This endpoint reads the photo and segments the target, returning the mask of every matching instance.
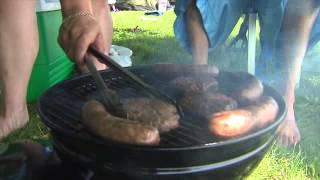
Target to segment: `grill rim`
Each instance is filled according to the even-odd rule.
[[[210,162],[212,163],[191,166],[171,167],[160,168],[138,167],[134,169],[130,169],[129,171],[125,168],[120,170],[119,167],[113,167],[112,164],[107,165],[103,164],[105,170],[110,171],[114,171],[122,173],[134,174],[141,175],[171,175],[186,174],[213,171],[229,166],[233,166],[233,165],[258,155],[262,153],[262,151],[266,151],[272,144],[276,136],[270,136],[267,141],[266,141],[260,146],[250,151],[235,157],[233,157],[224,161]],[[92,163],[96,165],[92,166],[100,166],[95,164],[97,161],[86,156],[78,153],[67,147],[62,143],[58,140],[55,140],[54,143],[55,147],[58,148],[59,152],[64,154],[78,162],[87,161],[84,163]]]
[[[44,100],[50,92],[61,86],[78,81],[84,78],[90,78],[90,74],[84,74],[65,81],[59,83],[53,86],[48,90],[44,92],[37,104],[37,109],[43,123],[51,129],[58,132],[76,139],[80,137],[82,141],[90,141],[90,143],[94,143],[106,147],[113,146],[117,146],[121,148],[135,149],[136,150],[142,149],[144,150],[149,149],[153,151],[178,151],[197,150],[202,149],[219,147],[237,143],[260,136],[271,131],[279,125],[283,121],[285,116],[287,112],[285,103],[282,97],[272,88],[264,83],[264,91],[268,92],[267,94],[271,96],[276,100],[279,105],[279,112],[275,121],[266,127],[244,136],[223,140],[217,142],[213,142],[207,143],[201,145],[185,146],[177,147],[179,146],[171,147],[164,147],[144,145],[136,145],[119,143],[113,142],[106,140],[101,140],[93,137],[83,139],[83,136],[77,135],[77,131],[64,127],[58,127],[57,122],[56,123],[48,117],[45,114],[42,109],[44,107],[42,104]],[[154,68],[154,66],[161,65],[170,66],[174,64],[153,64],[151,65],[143,65],[131,67],[127,68],[131,71],[137,71],[149,68]],[[99,71],[103,74],[106,73],[114,73],[110,70]],[[183,64],[178,64],[183,67]]]

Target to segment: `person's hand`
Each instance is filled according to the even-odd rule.
[[[102,30],[99,24],[92,15],[83,13],[81,14],[70,16],[65,19],[64,22],[60,28],[59,37],[58,39],[59,43],[66,53],[78,66],[81,72],[85,71],[86,67],[84,63],[84,57],[86,53],[89,46],[92,45],[96,47],[103,52],[105,52],[106,46],[104,43]]]

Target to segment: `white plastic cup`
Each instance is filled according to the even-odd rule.
[[[132,66],[132,62],[131,57],[133,53],[131,49],[127,48],[122,46],[112,45],[111,50],[110,48],[109,56],[115,60],[115,61],[123,67],[128,67]]]
[[[168,1],[166,0],[158,0],[158,12],[163,13],[167,10]]]

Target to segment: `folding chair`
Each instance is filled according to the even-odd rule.
[[[256,36],[257,38],[256,27],[257,13],[252,6],[249,10],[248,15],[248,48],[247,71],[252,74],[255,74],[255,66],[256,48]]]
[[[246,13],[245,18],[241,26],[238,34],[235,38],[230,44],[229,47],[234,46],[239,40],[244,41],[241,43],[244,43],[243,47],[247,47],[248,56],[247,63],[247,72],[252,73],[250,74],[255,74],[255,67],[256,47],[256,41],[257,35],[256,31],[257,11],[254,10],[254,7],[250,6],[248,11]],[[248,37],[247,39],[246,35],[248,31]]]

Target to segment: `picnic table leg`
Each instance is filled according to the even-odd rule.
[[[249,14],[249,20],[248,37],[248,56],[247,69],[248,73],[255,74],[255,65],[256,47],[256,24],[257,16],[255,12],[251,11]]]

